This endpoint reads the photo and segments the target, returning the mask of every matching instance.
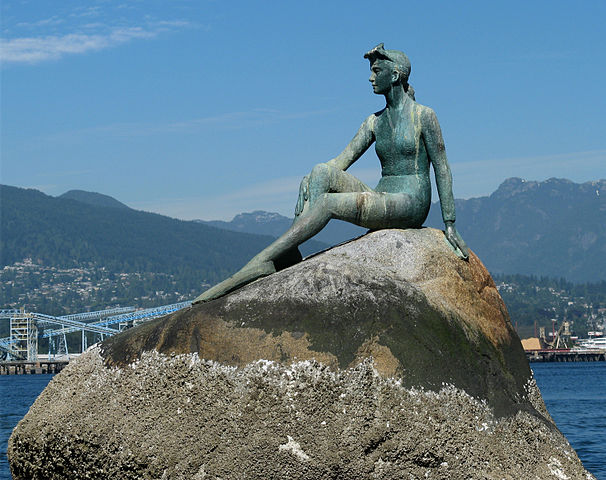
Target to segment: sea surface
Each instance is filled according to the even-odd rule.
[[[54,375],[50,374],[35,374],[33,375],[0,375],[0,382],[0,480],[7,480],[12,478],[8,464],[7,453],[8,440],[14,428],[18,422],[28,411],[30,407],[38,396],[47,385]]]
[[[606,480],[606,362],[579,362],[561,363],[548,362],[544,363],[530,363],[547,408],[559,429],[566,437],[571,445],[576,451],[584,466],[599,480]]]
[[[598,480],[606,480],[606,362],[590,362],[586,363],[531,363],[537,382],[549,411],[558,426],[578,453],[585,467],[595,475]],[[0,480],[11,479],[6,453],[8,439],[17,422],[25,415],[31,405],[50,380],[53,375],[13,375],[0,377]]]

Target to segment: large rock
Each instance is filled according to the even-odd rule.
[[[381,230],[314,256],[295,266],[260,280],[227,296],[137,327],[94,347],[55,377],[14,431],[8,447],[13,478],[220,479],[240,478],[355,479],[437,478],[442,479],[592,479],[548,415],[504,305],[488,272],[473,253],[468,263],[456,257],[439,230]]]

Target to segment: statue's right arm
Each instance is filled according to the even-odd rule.
[[[355,161],[359,159],[362,155],[372,144],[375,141],[374,126],[376,115],[372,114],[363,122],[355,136],[338,156],[326,162],[329,165],[344,171],[348,169]]]

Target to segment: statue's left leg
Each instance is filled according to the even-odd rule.
[[[317,233],[327,224],[331,217],[329,211],[323,211],[320,206],[306,211],[289,229],[286,233],[257,255],[246,265],[232,276],[207,290],[194,300],[194,304],[213,300],[222,296],[255,280],[276,272],[282,266],[278,265],[289,255],[295,256],[298,251],[296,247]]]

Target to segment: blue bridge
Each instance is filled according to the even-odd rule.
[[[17,361],[36,362],[39,356],[38,343],[40,338],[48,339],[48,360],[57,357],[70,357],[66,334],[81,332],[81,339],[78,351],[83,353],[92,337],[94,343],[143,322],[160,317],[184,308],[191,306],[191,301],[179,303],[144,309],[138,309],[134,307],[123,307],[91,312],[86,312],[62,316],[54,316],[33,312],[27,312],[23,309],[10,309],[0,310],[0,320],[9,320],[9,337],[0,338],[0,353],[4,355],[6,361]]]

